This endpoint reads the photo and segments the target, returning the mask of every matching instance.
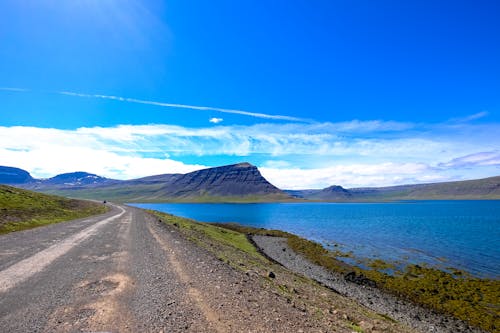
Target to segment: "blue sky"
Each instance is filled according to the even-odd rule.
[[[0,2],[0,165],[19,166],[42,178],[61,172],[83,170],[115,178],[129,178],[161,173],[186,172],[203,167],[248,161],[260,167],[265,177],[282,188],[324,187],[334,184],[349,186],[368,186],[478,178],[500,174],[500,3],[496,1],[226,1],[38,0],[8,0]]]

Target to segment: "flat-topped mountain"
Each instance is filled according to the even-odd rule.
[[[275,201],[291,199],[291,197],[267,181],[260,173],[256,167],[248,163],[240,163],[232,165],[204,169],[185,174],[164,174],[129,180],[114,180],[83,172],[66,173],[47,179],[32,179],[23,183],[10,182],[20,187],[31,189],[42,192],[83,198],[135,202],[195,201]]]
[[[171,196],[191,196],[195,195],[226,196],[267,195],[272,194],[283,195],[282,191],[267,181],[260,173],[256,167],[248,163],[237,164],[205,169],[182,175],[167,184],[165,190]]]
[[[26,170],[10,167],[0,166],[0,184],[8,184],[42,192],[82,198],[119,201],[124,202],[167,202],[171,201],[192,202],[249,202],[299,200],[346,202],[413,200],[478,199],[500,199],[500,176],[474,180],[397,186],[348,189],[335,185],[323,189],[293,190],[283,191],[270,183],[262,176],[257,167],[247,163],[240,163],[231,165],[209,168],[184,174],[163,174],[128,180],[115,180],[84,172],[65,173],[48,179],[35,179]]]
[[[133,181],[127,181],[127,183],[138,182],[136,186],[128,187],[125,194],[118,189],[118,185],[112,187],[126,197],[135,196],[127,200],[144,201],[205,201],[209,202],[216,201],[272,201],[290,199],[288,195],[267,181],[260,173],[256,167],[248,163],[242,163],[205,169],[183,174],[171,174],[148,177]],[[134,193],[129,193],[132,188],[139,189]]]

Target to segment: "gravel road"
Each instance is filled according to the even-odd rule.
[[[333,331],[299,309],[290,306],[285,298],[261,287],[261,278],[249,276],[232,268],[193,243],[183,238],[175,228],[161,223],[151,215],[141,210],[125,206],[111,205],[111,211],[102,215],[0,236],[0,332],[322,332]],[[335,329],[336,332],[351,332],[344,329]]]

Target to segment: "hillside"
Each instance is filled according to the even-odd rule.
[[[5,185],[0,185],[0,234],[15,231],[33,228],[39,226],[93,215],[105,212],[106,208],[101,204],[86,201],[70,199],[56,196],[43,194]]]
[[[500,176],[473,180],[424,184],[406,185],[386,187],[360,188],[345,189],[340,186],[333,186],[320,190],[303,190],[285,191],[296,198],[311,200],[348,202],[371,201],[412,200],[442,200],[496,199],[500,199]]]
[[[26,171],[18,168],[4,166],[0,166],[0,184],[22,184],[29,183],[34,181],[33,177]]]

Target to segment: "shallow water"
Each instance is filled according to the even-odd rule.
[[[321,243],[333,249],[337,248],[345,252],[352,251],[356,258],[376,258],[407,263],[424,263],[441,268],[452,267],[462,269],[480,277],[500,278],[500,201],[488,201],[414,201],[394,203],[269,203],[247,204],[198,204],[176,203],[154,204],[131,204],[138,207],[157,210],[205,222],[234,222],[255,227],[284,230]]]

